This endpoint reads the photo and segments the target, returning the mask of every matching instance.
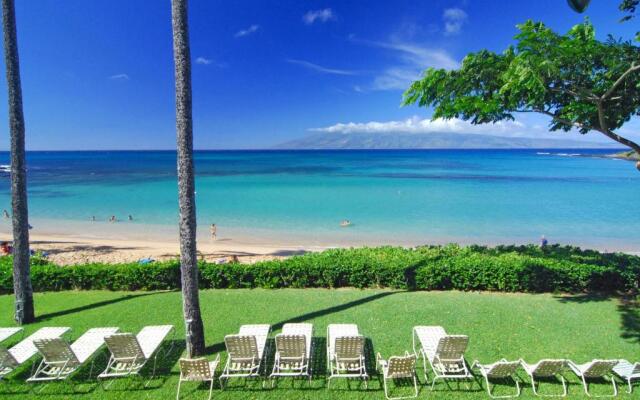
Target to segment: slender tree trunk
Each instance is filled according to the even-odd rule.
[[[204,332],[199,303],[198,282],[198,272],[196,248],[196,229],[195,186],[193,158],[191,65],[189,41],[187,0],[172,0],[172,16],[176,95],[177,156],[179,199],[180,258],[183,302],[183,310],[185,322],[187,351],[190,357],[197,356],[203,354],[205,349]]]
[[[11,179],[12,201],[13,251],[13,278],[15,298],[15,319],[18,324],[34,322],[34,309],[32,287],[30,277],[30,267],[27,195],[27,188],[25,152],[25,128],[22,101],[22,95],[20,75],[14,0],[2,0],[2,18],[4,37],[5,60],[8,92],[10,133],[11,140]]]

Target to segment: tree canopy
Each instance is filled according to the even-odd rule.
[[[528,21],[518,26],[519,32],[515,37],[517,43],[500,54],[485,50],[467,55],[458,69],[450,70],[431,68],[425,71],[423,78],[413,83],[404,95],[403,103],[434,108],[433,118],[459,118],[480,124],[514,119],[516,113],[539,113],[551,118],[550,131],[569,131],[575,128],[582,134],[596,131],[640,153],[640,145],[616,132],[634,116],[640,116],[640,48],[630,41],[615,40],[612,36],[605,41],[597,41],[593,25],[588,20],[571,28],[567,34],[558,34],[541,22]]]

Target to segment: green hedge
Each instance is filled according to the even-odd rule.
[[[603,253],[571,247],[550,246],[543,249],[536,246],[503,246],[493,247],[448,245],[444,246],[428,246],[411,249],[388,247],[326,250],[320,253],[310,253],[281,260],[266,261],[253,264],[222,264],[200,263],[200,288],[293,288],[384,287],[414,290],[483,290],[513,292],[637,292],[640,284],[640,257],[619,253]],[[142,265],[136,263],[120,264],[89,264],[70,266],[57,266],[43,259],[33,258],[31,268],[33,289],[39,291],[105,289],[110,290],[144,290],[177,289],[180,285],[179,261],[158,262]],[[0,257],[0,292],[5,293],[12,291],[11,257]]]

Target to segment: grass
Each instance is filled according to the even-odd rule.
[[[442,325],[451,333],[463,333],[471,336],[467,359],[491,362],[504,357],[511,359],[523,358],[531,363],[546,357],[571,359],[578,363],[597,358],[624,358],[636,360],[640,359],[640,312],[635,303],[622,303],[619,299],[606,297],[446,292],[407,292],[380,290],[325,290],[321,289],[251,290],[202,290],[201,299],[209,358],[220,352],[225,360],[223,335],[236,332],[241,324],[270,323],[278,333],[283,323],[293,321],[314,323],[317,347],[324,350],[327,323],[357,323],[362,333],[368,337],[370,357],[379,352],[386,357],[411,349],[411,328],[415,325]],[[161,364],[159,375],[145,390],[136,379],[117,381],[106,392],[92,380],[87,380],[88,368],[83,369],[74,379],[75,387],[59,383],[51,384],[37,397],[24,382],[31,370],[30,364],[8,377],[6,385],[0,385],[0,397],[10,399],[50,398],[55,399],[155,399],[175,397],[178,373],[177,360],[184,349],[182,339],[181,298],[179,292],[122,292],[89,291],[77,292],[37,293],[35,298],[38,322],[26,328],[26,335],[43,326],[71,326],[73,339],[92,326],[118,326],[123,331],[137,332],[144,325],[172,323],[177,327],[177,350]],[[330,399],[385,399],[377,376],[373,375],[368,391],[356,382],[337,381],[327,390],[324,379],[325,356],[323,351],[318,353],[318,376],[310,385],[300,380],[282,379],[276,389],[262,389],[259,382],[235,380],[226,391],[215,390],[213,399]],[[435,394],[422,385],[419,398],[465,399],[489,398],[476,381],[469,390],[464,386],[437,384]],[[0,326],[12,326],[13,297],[0,295]],[[205,385],[188,384],[183,392],[187,399],[206,399]],[[570,397],[586,398],[576,377],[568,373]],[[522,398],[534,398],[525,373],[520,374],[524,381]],[[543,383],[542,391],[552,392],[560,389],[559,383]],[[595,392],[603,393],[611,388],[602,383],[594,385]],[[408,387],[400,385],[395,394],[409,394]],[[105,361],[103,356],[96,361],[97,369],[104,367]],[[501,394],[512,388],[500,385]],[[424,384],[420,366],[419,379]]]

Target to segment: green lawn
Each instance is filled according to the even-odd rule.
[[[326,325],[330,323],[358,323],[361,332],[370,339],[372,354],[380,351],[385,358],[411,349],[411,328],[415,325],[442,325],[450,333],[461,333],[471,336],[467,360],[494,361],[503,357],[534,362],[541,358],[568,358],[580,363],[596,358],[615,358],[640,359],[640,313],[637,307],[621,303],[618,299],[580,296],[568,297],[548,295],[441,292],[399,292],[380,290],[326,290],[322,289],[250,290],[202,290],[201,302],[210,359],[220,352],[225,360],[223,340],[224,334],[235,333],[241,324],[268,323],[278,332],[283,323],[294,321],[313,322],[317,344],[323,349]],[[28,334],[43,326],[71,326],[73,339],[90,327],[117,326],[123,331],[137,332],[144,325],[171,323],[177,327],[177,340],[183,336],[180,292],[138,292],[134,293],[91,291],[81,292],[37,293],[35,299],[39,318],[37,323],[26,328]],[[177,360],[184,346],[178,341],[178,349],[162,364],[158,378],[152,381],[147,389],[142,389],[136,379],[118,382],[105,391],[93,381],[86,381],[87,367],[75,380],[77,387],[56,383],[44,389],[43,397],[28,393],[29,387],[23,383],[31,369],[30,365],[9,376],[8,385],[0,385],[0,398],[20,398],[155,399],[175,397],[178,371]],[[331,389],[326,389],[324,378],[324,350],[318,354],[318,375],[309,388],[305,382],[282,379],[276,389],[263,389],[257,381],[232,381],[226,391],[214,390],[214,399],[278,398],[293,399],[315,398],[368,399],[384,399],[377,375],[372,377],[368,391],[354,382],[334,381]],[[446,399],[489,398],[477,382],[469,389],[441,383],[432,394],[427,386],[422,386],[419,398],[432,397]],[[13,297],[0,295],[0,326],[12,326]],[[207,394],[204,386],[189,384],[182,393],[189,399],[205,399]],[[568,372],[570,397],[585,397],[576,377]],[[546,382],[542,391],[557,391],[561,386]],[[531,388],[525,384],[521,398],[533,398]],[[598,383],[593,389],[602,394],[610,388]],[[408,393],[407,387],[400,386],[398,393]],[[99,369],[106,362],[101,358],[97,363]],[[621,397],[630,398],[621,387]],[[420,367],[420,379],[424,383]],[[635,396],[640,392],[637,386]]]

